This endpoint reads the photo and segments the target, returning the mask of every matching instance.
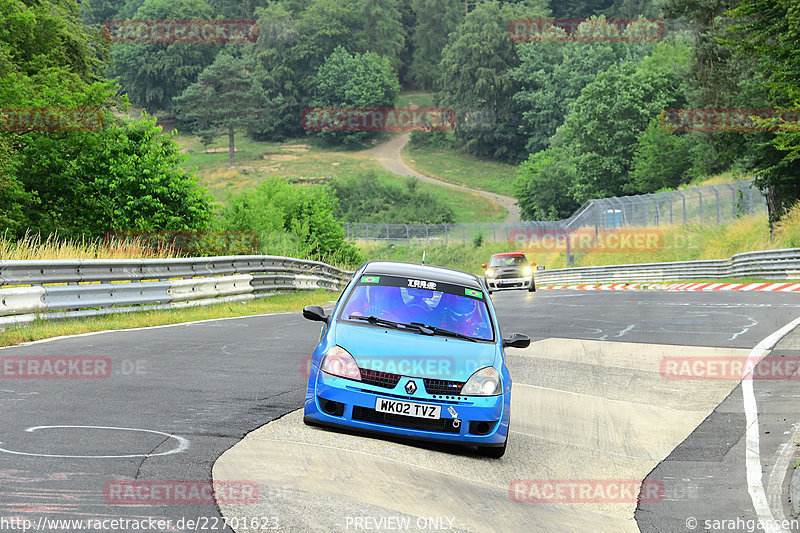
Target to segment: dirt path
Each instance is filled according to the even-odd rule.
[[[409,141],[410,133],[405,133],[379,145],[370,150],[383,167],[393,173],[403,176],[416,178],[422,181],[446,187],[476,194],[500,205],[509,212],[505,222],[520,222],[520,208],[516,204],[515,198],[499,194],[471,188],[439,180],[420,174],[405,164],[402,157],[402,150]]]

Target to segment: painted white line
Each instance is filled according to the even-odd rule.
[[[758,517],[767,533],[778,533],[785,531],[776,523],[763,487],[759,436],[758,410],[753,387],[752,369],[742,380],[743,401],[746,418],[746,473],[749,494]],[[769,350],[773,347],[786,335],[800,324],[800,317],[771,334],[754,347],[747,359],[745,367],[753,369]]]
[[[782,494],[782,486],[797,445],[794,441],[797,436],[800,435],[800,424],[795,423],[788,442],[783,443],[776,452],[773,467],[768,478],[767,491],[768,502],[775,517],[779,520],[787,520],[783,511]]]
[[[195,321],[144,327],[121,329],[105,330],[53,337],[18,344],[9,346],[0,347],[0,350],[51,342],[64,339],[90,336],[108,333],[125,332],[174,327],[206,323],[208,322],[234,320],[270,316],[284,315],[288,314],[299,313],[299,311],[289,311],[291,312],[269,313],[210,319],[206,319]]]
[[[0,452],[3,452],[16,455],[40,457],[59,458],[84,458],[95,459],[120,458],[151,457],[169,455],[183,452],[189,448],[189,441],[182,437],[160,431],[144,429],[115,427],[97,426],[61,425],[56,425],[52,426],[39,426],[27,428],[25,431],[31,433],[41,429],[66,428],[70,429],[75,428],[88,429],[115,430],[151,433],[161,435],[178,441],[178,447],[168,451],[150,454],[110,455],[72,455],[50,454],[30,453],[8,450],[0,447]]]

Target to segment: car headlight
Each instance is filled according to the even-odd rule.
[[[329,374],[348,379],[361,381],[361,374],[356,362],[352,355],[344,349],[339,346],[334,346],[328,350],[323,359],[321,366],[321,370]]]
[[[494,367],[486,367],[474,373],[465,384],[461,391],[461,395],[472,396],[492,396],[501,394],[501,382],[499,373]]]
[[[526,276],[530,276],[532,273],[532,269],[530,266],[526,266],[523,270],[523,275]]]
[[[495,273],[493,269],[491,268],[487,268],[485,272],[485,276],[488,277],[494,277]]]

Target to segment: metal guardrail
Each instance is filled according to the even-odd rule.
[[[729,278],[743,278],[750,277],[771,280],[785,280],[800,279],[800,248],[750,252],[733,255],[730,259],[671,262],[571,268],[541,271],[536,274],[537,285],[551,285],[599,284],[628,282],[655,283],[677,281],[710,280]]]
[[[342,290],[353,274],[324,263],[276,256],[221,256],[217,257],[161,259],[122,259],[23,261],[0,261],[0,329],[5,325],[30,322],[38,318],[51,319],[81,317],[149,309],[163,309],[252,299],[281,291],[322,289],[337,291]]]

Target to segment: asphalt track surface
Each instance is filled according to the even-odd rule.
[[[516,382],[532,384],[537,393],[526,397],[524,408],[559,408],[539,415],[545,421],[524,429],[530,435],[514,434],[506,457],[494,462],[463,452],[320,431],[316,436],[361,449],[391,446],[393,453],[422,456],[436,468],[457,470],[468,462],[473,476],[490,478],[506,464],[520,469],[507,474],[518,479],[530,462],[552,477],[579,478],[603,457],[647,458],[633,470],[643,477],[676,482],[662,501],[620,511],[607,505],[506,504],[505,513],[520,515],[521,524],[538,524],[542,530],[615,530],[620,523],[645,531],[689,531],[685,519],[757,518],[749,493],[744,464],[744,418],[740,388],[736,383],[676,384],[673,397],[636,384],[637,357],[674,346],[676,354],[704,353],[717,347],[741,355],[776,330],[800,316],[800,299],[791,294],[757,293],[679,293],[554,291],[537,293],[511,292],[493,295],[503,331],[528,333],[547,354],[564,350],[551,360],[536,353],[511,353],[509,363]],[[3,518],[58,519],[145,517],[197,520],[196,527],[173,527],[171,531],[224,530],[218,508],[212,504],[109,505],[104,498],[105,484],[121,480],[210,480],[215,460],[249,433],[274,420],[259,431],[294,430],[302,425],[294,412],[302,406],[305,384],[300,362],[315,346],[320,327],[293,313],[77,336],[0,350],[0,358],[19,355],[102,356],[110,358],[112,373],[106,379],[0,379],[0,527]],[[620,414],[633,413],[629,405],[665,404],[664,411],[681,409],[684,401],[701,403],[686,410],[697,418],[685,434],[678,420],[666,423],[669,435],[680,440],[659,439],[658,424],[634,443],[625,442],[625,433],[602,427],[603,436],[580,434],[597,430],[568,419],[578,415],[539,391],[549,388],[561,395],[582,395],[613,404]],[[786,462],[786,442],[793,436],[797,401],[796,381],[755,383],[762,431],[761,452],[764,486],[785,484],[787,478],[773,473]],[[260,485],[261,514],[276,515],[279,531],[307,529],[321,509],[295,490],[278,485]],[[593,351],[603,346],[630,346],[630,359],[602,368],[625,369],[629,372],[602,372],[584,358],[615,356]],[[322,530],[346,529],[341,508],[327,506],[334,515]],[[345,487],[364,487],[357,468],[336,478]],[[447,489],[468,493],[479,482],[473,479]],[[798,349],[788,337],[782,353],[790,355]],[[503,530],[488,518],[482,531]],[[595,527],[591,520],[608,518],[608,527]],[[789,515],[788,502],[770,504]],[[429,482],[449,478],[429,477],[409,476]],[[534,454],[521,444],[552,454]],[[292,500],[296,516],[281,498]],[[635,398],[625,397],[625,390],[635,391]],[[78,531],[50,527],[44,531]],[[342,452],[351,465],[358,461]],[[427,487],[435,495],[440,487]]]

